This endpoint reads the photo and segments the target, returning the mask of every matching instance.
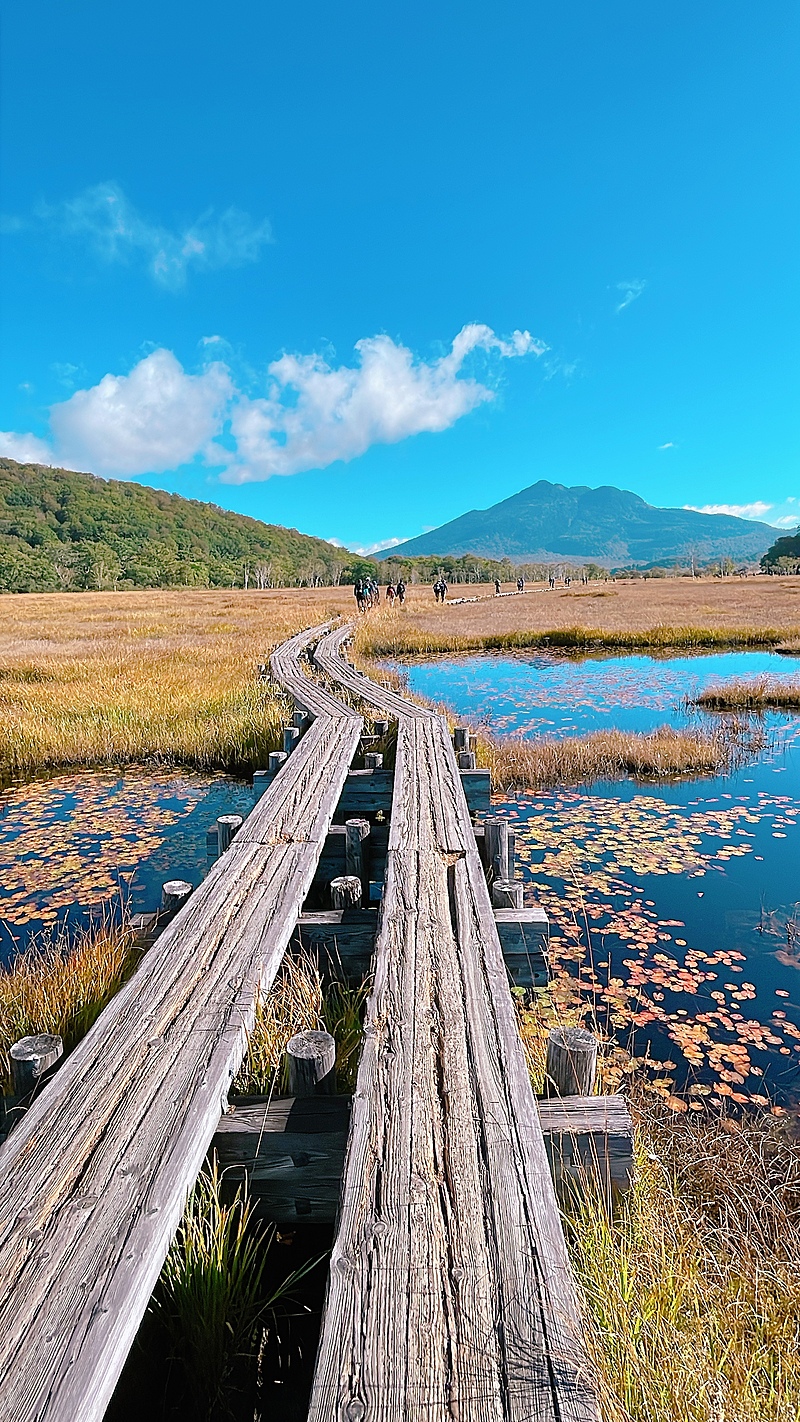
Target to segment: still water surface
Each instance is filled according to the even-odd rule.
[[[527,899],[540,901],[549,913],[564,1002],[583,1001],[620,1041],[667,1063],[663,1077],[666,1094],[671,1075],[700,1095],[765,1096],[784,1101],[800,1097],[800,716],[765,716],[769,744],[754,762],[724,776],[678,783],[619,782],[496,801],[515,822]],[[558,738],[606,728],[646,731],[661,725],[716,724],[720,721],[687,708],[686,699],[714,682],[767,675],[793,681],[800,673],[800,659],[750,652],[662,658],[636,656],[571,659],[561,656],[480,656],[413,663],[404,667],[411,690],[453,707],[459,717],[497,733]]]

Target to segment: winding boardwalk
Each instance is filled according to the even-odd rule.
[[[275,976],[306,896],[363,727],[359,716],[302,673],[300,657],[324,627],[298,635],[272,655],[272,673],[315,719],[226,852],[144,958],[140,967],[41,1093],[0,1151],[0,1419],[4,1422],[94,1422],[102,1418],[152,1292],[189,1190],[193,1186],[227,1100],[227,1091],[243,1057],[257,997]]]
[[[337,685],[398,719],[398,740],[387,871],[364,1048],[359,1069],[309,1422],[594,1422],[598,1414],[580,1329],[577,1303],[535,1102],[525,1064],[493,913],[445,720],[366,679],[341,658],[347,628],[325,636],[315,650],[316,665]]]

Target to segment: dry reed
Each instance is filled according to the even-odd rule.
[[[109,912],[74,936],[64,926],[35,940],[0,973],[0,1074],[3,1090],[10,1090],[10,1047],[22,1037],[44,1032],[62,1036],[67,1052],[85,1035],[100,1013],[137,966],[142,953],[128,924]]]
[[[800,710],[800,683],[783,683],[768,677],[763,677],[750,681],[732,681],[723,685],[713,686],[704,691],[694,700],[694,704],[706,710],[765,711],[770,709],[787,710]]]
[[[677,730],[664,726],[646,733],[605,730],[577,737],[565,737],[559,740],[477,737],[478,764],[491,770],[493,788],[502,792],[589,783],[615,779],[628,775],[641,778],[667,778],[688,775],[712,775],[728,768],[752,746],[739,731],[730,730],[727,735],[719,731]]]

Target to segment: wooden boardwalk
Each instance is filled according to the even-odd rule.
[[[299,658],[323,628],[294,637],[272,659],[273,676],[316,718],[227,851],[145,956],[138,970],[37,1098],[0,1151],[0,1413],[1,1422],[90,1422],[102,1418],[152,1292],[189,1190],[196,1180],[243,1055],[258,993],[273,980],[306,896],[363,727],[360,717],[303,673]]]
[[[347,628],[321,639],[314,660],[331,680],[399,721],[387,871],[375,960],[375,980],[357,1083],[309,1422],[584,1422],[594,1422],[598,1413],[581,1336],[577,1303],[534,1098],[524,1060],[492,908],[450,739],[444,719],[357,674],[340,656]]]

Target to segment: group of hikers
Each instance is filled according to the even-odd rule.
[[[354,594],[359,612],[364,612],[380,605],[381,591],[377,582],[369,577],[357,579],[354,588]],[[396,598],[401,606],[405,602],[406,584],[402,578],[395,584],[390,582],[387,586],[385,594],[386,604],[392,607]]]

